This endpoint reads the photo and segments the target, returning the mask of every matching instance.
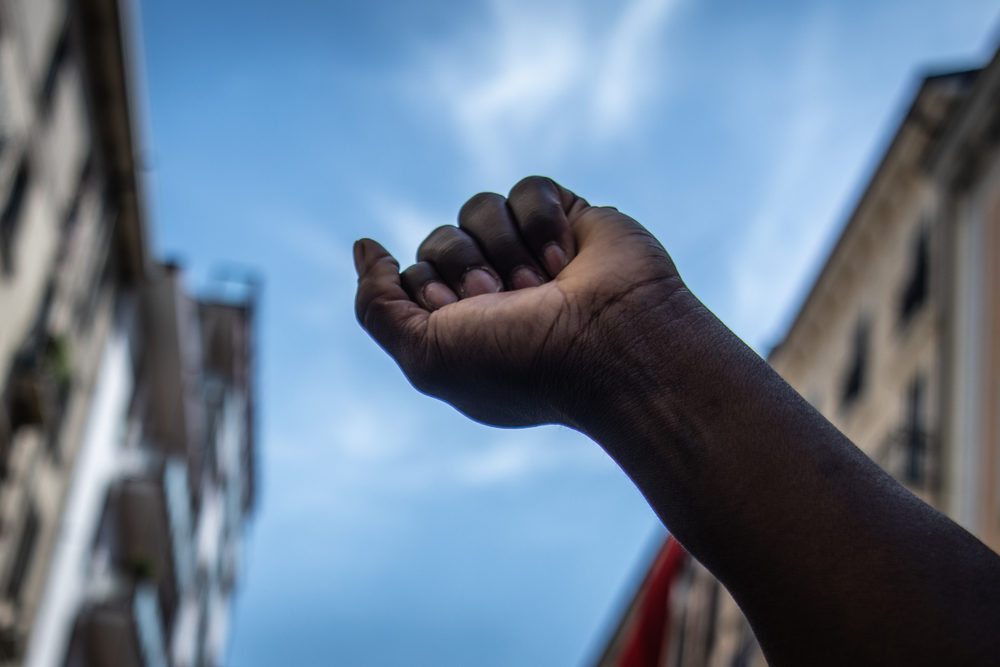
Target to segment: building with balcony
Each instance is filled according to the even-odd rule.
[[[118,330],[104,368],[109,408],[83,452],[69,495],[66,521],[73,533],[55,551],[48,587],[29,642],[26,664],[75,666],[222,665],[227,644],[229,605],[241,565],[242,539],[254,496],[253,286],[237,299],[199,300],[187,295],[176,267],[160,266],[152,270],[126,323]]]
[[[151,261],[134,119],[133,53],[128,28],[132,25],[129,0],[11,0],[0,7],[0,664],[49,666],[152,665],[220,665],[226,645],[229,602],[241,568],[241,540],[255,495],[254,324],[256,289],[251,282],[213,298],[195,298],[184,288],[178,268]]]
[[[866,453],[914,493],[953,518],[994,550],[1000,551],[1000,52],[982,69],[926,76],[906,115],[785,336],[769,355],[769,362],[793,386]],[[666,623],[642,640],[657,647],[648,660],[627,662],[627,650],[636,635],[636,622],[624,622],[614,633],[599,665],[765,665],[750,627],[727,592],[696,560],[689,559],[656,604],[669,607]]]

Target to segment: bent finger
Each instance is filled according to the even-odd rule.
[[[471,198],[463,205],[458,217],[460,228],[476,240],[488,260],[500,275],[508,289],[518,289],[537,286],[544,282],[544,271],[538,264],[532,252],[524,243],[505,198],[495,193],[481,193]]]
[[[432,264],[428,262],[418,262],[401,273],[401,284],[411,298],[428,311],[432,311],[457,301],[458,297],[444,281]]]
[[[398,263],[381,245],[370,239],[360,239],[354,245],[354,259],[359,278],[355,305],[356,315],[360,324],[376,341],[384,349],[401,364],[405,364],[404,355],[422,335],[429,313],[412,300],[401,285]]]
[[[539,176],[529,176],[519,182],[512,188],[508,197],[508,203],[525,242],[551,277],[555,277],[575,256],[576,244],[568,215],[581,206],[588,206],[585,201],[548,178]]]
[[[501,291],[502,283],[496,271],[484,256],[476,241],[464,231],[450,225],[444,225],[434,230],[420,245],[417,255],[418,262],[427,262],[433,265],[436,270],[453,291],[462,298],[466,298]]]

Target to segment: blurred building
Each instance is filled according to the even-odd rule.
[[[150,262],[133,118],[134,104],[126,0],[9,0],[0,3],[0,567],[0,665],[217,665],[223,657],[230,595],[239,572],[241,535],[254,498],[254,286],[233,298],[196,301],[183,290],[177,269]]]
[[[927,77],[787,333],[768,358],[774,368],[857,445],[914,493],[949,515],[992,548],[1000,552],[1000,52],[985,68]],[[670,607],[657,637],[658,647],[649,661],[625,663],[620,652],[606,652],[599,665],[741,666],[766,664],[750,628],[727,591],[697,562],[690,558],[659,604]],[[609,648],[634,629],[627,622],[614,633]]]

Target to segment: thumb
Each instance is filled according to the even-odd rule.
[[[354,244],[354,261],[358,276],[358,286],[355,304],[356,316],[361,325],[397,362],[402,363],[401,355],[412,347],[414,340],[422,336],[429,313],[411,300],[401,285],[398,262],[376,241],[369,239],[361,239]]]

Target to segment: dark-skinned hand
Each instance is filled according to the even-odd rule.
[[[589,410],[588,397],[623,386],[610,378],[628,371],[622,363],[626,351],[643,349],[636,343],[663,332],[662,310],[672,310],[671,318],[694,304],[663,247],[638,222],[612,208],[596,207],[545,177],[528,177],[514,186],[507,198],[494,194],[477,194],[461,208],[457,226],[444,226],[434,230],[420,246],[415,263],[400,274],[397,262],[377,242],[364,238],[355,245],[355,261],[359,276],[356,310],[360,323],[398,363],[415,388],[445,400],[474,419],[497,426],[522,426],[552,422],[575,425],[580,410]],[[684,294],[682,306],[669,297]]]

